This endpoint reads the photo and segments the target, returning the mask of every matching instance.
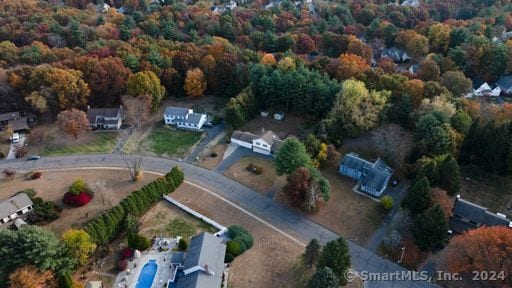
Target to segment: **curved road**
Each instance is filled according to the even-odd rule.
[[[305,244],[315,237],[323,244],[340,236],[322,226],[249,188],[216,172],[186,163],[163,158],[151,157],[145,157],[143,165],[144,170],[164,173],[168,172],[174,165],[180,165],[183,169],[187,180],[210,190],[222,197],[240,206],[268,222],[284,232],[291,235]],[[388,275],[389,281],[367,281],[365,287],[376,287],[380,288],[391,287],[396,288],[415,287],[437,287],[424,281],[399,281],[396,277],[401,277],[409,271],[402,267],[375,254],[368,250],[349,241],[352,266],[356,271],[367,271],[371,273],[393,273],[401,275]],[[126,167],[121,155],[115,154],[101,154],[99,155],[76,155],[49,157],[44,157],[36,161],[10,160],[0,161],[0,169],[10,168],[25,171],[35,169],[55,169],[93,167]]]

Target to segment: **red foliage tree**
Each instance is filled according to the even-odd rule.
[[[134,253],[134,250],[131,248],[128,247],[124,248],[121,252],[121,259],[128,259],[132,257]]]
[[[296,42],[296,53],[300,54],[304,54],[309,53],[315,50],[316,45],[312,38],[309,35],[305,34],[300,34]]]
[[[76,207],[80,207],[85,205],[91,201],[93,197],[90,193],[85,192],[81,192],[77,195],[75,195],[69,192],[68,192],[64,195],[64,200],[62,201],[66,204]]]
[[[290,174],[287,178],[287,183],[284,189],[285,192],[294,206],[301,206],[305,200],[305,196],[307,192],[310,188],[311,183],[310,179],[311,177],[310,173],[308,169],[304,167],[300,167]]]
[[[59,125],[63,131],[67,134],[71,136],[75,139],[77,139],[80,133],[87,130],[89,127],[89,122],[87,116],[83,111],[77,109],[71,108],[73,109],[66,110],[59,113],[57,117]]]

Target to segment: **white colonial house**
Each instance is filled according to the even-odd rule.
[[[22,215],[27,213],[33,209],[33,203],[30,199],[26,193],[20,193],[4,201],[0,202],[0,224],[3,224],[15,219]]]
[[[164,118],[165,124],[169,125],[173,125],[179,128],[186,129],[196,130],[200,130],[207,121],[207,115],[205,114],[194,113],[192,109],[176,107],[167,107],[164,113]]]
[[[231,142],[238,145],[252,150],[255,152],[266,155],[276,154],[275,153],[282,142],[276,134],[269,130],[259,135],[256,135],[249,132],[234,131],[231,137]]]

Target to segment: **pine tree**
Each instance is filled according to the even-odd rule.
[[[431,188],[428,179],[424,177],[414,183],[407,193],[402,202],[402,207],[408,208],[411,212],[412,215],[416,215],[421,213],[430,207],[432,203],[431,196]]]
[[[416,179],[420,179],[424,177],[426,177],[431,185],[436,185],[437,182],[438,184],[439,178],[439,171],[438,166],[436,161],[432,159],[428,159],[427,162],[422,165],[418,171],[416,175]]]
[[[415,239],[415,242],[421,250],[426,251],[438,249],[442,248],[446,242],[448,230],[448,224],[442,208],[437,204],[417,217],[412,232]]]
[[[347,242],[343,238],[339,238],[328,242],[323,248],[318,260],[317,265],[317,269],[327,267],[331,269],[337,277],[341,285],[344,285],[348,282],[344,275],[346,271],[350,266],[350,256]]]
[[[313,275],[309,280],[307,284],[307,288],[335,288],[339,287],[339,280],[332,270],[328,267],[323,267],[325,268],[319,268]]]
[[[320,254],[321,245],[319,243],[317,239],[312,239],[308,244],[305,249],[305,251],[302,257],[303,257],[304,263],[307,267],[312,267],[316,262]]]
[[[446,190],[450,195],[454,195],[459,192],[460,188],[460,171],[459,166],[455,159],[449,154],[442,162],[439,168],[439,173],[440,177],[439,182],[440,186]]]

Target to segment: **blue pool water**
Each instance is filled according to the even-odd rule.
[[[139,275],[138,282],[137,280],[136,288],[151,288],[153,282],[158,268],[158,263],[157,265],[156,260],[150,260],[149,262],[145,264]]]

